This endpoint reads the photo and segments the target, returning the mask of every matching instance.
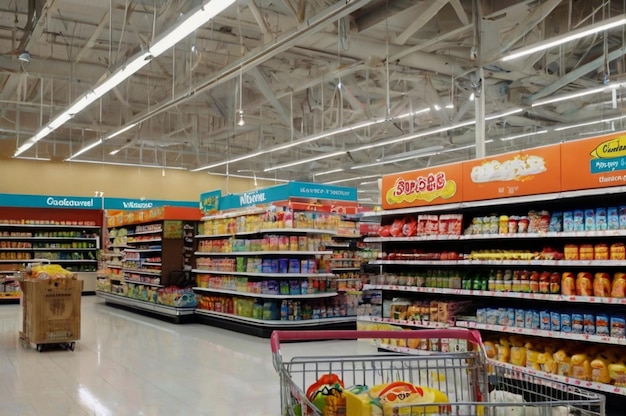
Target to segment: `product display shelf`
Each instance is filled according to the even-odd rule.
[[[194,290],[200,297],[197,313],[203,322],[258,336],[269,337],[272,329],[309,327],[315,325],[324,329],[336,328],[353,329],[355,324],[355,316],[343,316],[335,318],[311,319],[260,319],[216,311],[213,307],[204,307],[203,303],[218,299],[234,300],[238,298],[247,298],[256,303],[260,301],[272,303],[271,316],[278,315],[278,309],[294,306],[294,314],[303,312],[299,308],[313,308],[313,302],[321,303],[340,296],[334,286],[330,290],[312,291],[312,283],[326,286],[326,281],[334,283],[335,273],[323,273],[323,259],[332,255],[333,251],[325,248],[325,243],[338,234],[336,230],[310,222],[305,226],[297,226],[294,219],[293,226],[273,220],[266,222],[272,208],[251,211],[245,210],[227,215],[204,216],[199,235],[194,236],[199,248],[195,253],[197,264],[193,271],[199,279],[222,279],[225,275],[238,279],[246,279],[249,285],[282,285],[288,279],[291,286],[295,281],[302,293],[286,295],[259,293],[255,290],[246,292],[212,287],[208,284],[199,284]],[[238,262],[262,261],[263,266],[255,265],[254,271],[226,271],[205,265],[236,258]],[[315,267],[312,271],[304,269],[306,263],[307,269],[313,262]],[[298,263],[296,271],[290,271],[294,263]],[[265,247],[254,247],[260,240]],[[314,211],[303,215],[309,215],[313,218]],[[231,248],[236,244],[240,245],[239,249]],[[285,262],[284,267],[274,264]],[[326,305],[322,303],[321,309],[326,309]],[[222,249],[222,242],[228,248]]]
[[[408,242],[454,240],[459,240],[463,241],[470,240],[491,240],[514,239],[538,239],[561,238],[574,238],[609,237],[626,237],[626,230],[603,230],[601,231],[586,231],[564,232],[526,233],[480,234],[458,235],[433,235],[402,237],[368,237],[364,238],[364,242],[374,243],[395,242]]]
[[[103,299],[105,303],[122,307],[133,311],[159,315],[164,317],[177,323],[185,322],[193,320],[195,307],[190,307],[186,308],[182,307],[176,307],[154,303],[136,299],[133,299],[123,295],[102,291],[98,291],[97,296]]]
[[[577,387],[599,391],[604,393],[608,393],[626,397],[626,387],[617,386],[613,385],[578,379],[570,377],[557,375],[525,367],[516,366],[508,363],[504,363],[491,359],[488,361],[493,365],[502,367],[506,369],[517,371],[528,375],[539,376],[546,379],[545,383],[548,384],[550,380],[561,383]],[[509,376],[513,376],[510,373]]]
[[[354,317],[341,317],[325,318],[302,320],[266,320],[258,319],[220,312],[207,310],[198,308],[195,312],[201,322],[211,325],[264,338],[269,338],[274,330],[305,329],[325,330],[354,328]]]
[[[192,272],[198,274],[230,275],[235,276],[245,276],[263,278],[307,278],[311,277],[322,278],[333,278],[335,275],[331,273],[281,273],[259,272],[248,272],[226,271],[220,270],[198,269],[192,269]]]
[[[278,250],[273,251],[269,250],[267,251],[243,251],[221,252],[208,252],[196,251],[194,254],[197,256],[265,256],[306,256],[327,255],[331,255],[333,251],[300,251]]]
[[[553,331],[537,329],[531,329],[512,326],[508,326],[485,324],[469,321],[457,321],[455,325],[459,327],[475,329],[496,332],[514,334],[519,334],[547,338],[551,338],[576,341],[585,341],[594,343],[598,343],[614,345],[626,345],[626,338],[619,338],[607,336],[568,333],[559,331]]]
[[[519,266],[525,267],[530,266],[543,266],[566,267],[576,266],[597,267],[623,267],[624,260],[373,260],[368,263],[371,265],[402,265],[409,266],[413,265],[418,266],[422,265],[433,266],[439,266],[443,265],[448,266]]]
[[[564,251],[569,246],[619,246],[626,234],[626,229],[609,230],[573,231],[553,231],[526,233],[431,235],[404,237],[365,237],[364,242],[380,244],[382,256],[370,261],[370,265],[378,267],[380,275],[406,273],[410,276],[426,276],[426,270],[440,270],[445,266],[463,276],[479,275],[485,276],[493,270],[505,269],[559,272],[565,277],[566,272],[590,272],[591,280],[595,274],[620,275],[625,263],[620,256],[581,260],[558,256],[558,260],[542,257],[544,246]],[[414,302],[442,301],[453,302],[457,299],[496,309],[508,309],[515,308],[539,310],[544,308],[567,314],[588,312],[611,317],[623,315],[626,301],[623,297],[593,296],[593,288],[590,282],[592,295],[583,292],[584,296],[565,294],[555,293],[535,293],[492,290],[472,290],[448,287],[421,287],[392,284],[364,284],[364,290],[380,291],[383,298],[402,297]],[[463,230],[469,227],[469,219],[492,214],[495,206],[497,213],[526,212],[545,209],[549,212],[561,212],[570,210],[578,205],[597,207],[621,206],[619,195],[609,191],[613,198],[600,200],[592,197],[606,193],[606,189],[579,192],[474,202],[383,211],[372,214],[379,218],[382,226],[398,219],[417,214],[464,214]],[[495,325],[463,320],[458,316],[454,326],[476,329],[492,337],[521,338],[542,348],[543,343],[555,342],[559,345],[571,345],[577,354],[588,351],[593,359],[595,351],[614,350],[626,354],[626,339],[619,336],[609,336],[592,332],[585,334],[513,326]],[[626,387],[558,376],[524,368],[530,374],[542,375],[551,380],[622,396],[626,395]],[[407,329],[415,327],[413,322],[388,318],[381,315],[373,317],[358,317],[358,322],[388,324]],[[507,250],[521,251],[524,257],[498,257],[494,259],[477,259],[478,255],[502,252],[508,256]],[[442,260],[418,257],[432,253],[454,253],[455,257]],[[410,352],[407,347],[385,346],[386,350]],[[525,254],[534,251],[539,255]],[[497,363],[504,366],[512,365]]]
[[[125,280],[124,278],[124,282],[129,283],[137,284],[147,286],[163,288],[164,286],[160,284],[156,284],[144,282],[126,278]]]
[[[180,307],[174,306],[175,299],[185,296],[173,296],[174,292],[183,294],[182,289],[171,287],[180,282],[180,277],[189,263],[193,250],[192,237],[194,233],[196,222],[200,217],[200,211],[194,208],[172,207],[167,206],[154,209],[124,212],[107,218],[107,227],[110,240],[117,243],[108,247],[121,249],[123,261],[115,267],[123,272],[117,276],[110,276],[111,285],[97,292],[107,303],[117,305],[141,313],[155,314],[160,317],[172,318],[176,322],[181,322],[181,317],[187,317],[185,321],[192,320],[194,307]],[[158,298],[160,303],[150,302],[145,299],[155,300]],[[191,290],[187,292],[193,297]]]
[[[19,272],[15,271],[0,271],[0,304],[16,304],[20,302],[20,291],[17,276]]]
[[[420,321],[410,320],[405,320],[389,318],[385,318],[374,316],[360,316],[356,319],[360,322],[366,322],[381,323],[397,325],[406,326],[406,327],[438,329],[443,328],[448,328],[452,325],[442,322]]]
[[[619,305],[626,305],[626,298],[603,297],[587,296],[576,296],[540,293],[508,292],[456,289],[393,285],[365,284],[363,290],[378,290],[397,291],[411,293],[423,293],[449,295],[492,297],[516,299],[541,300],[542,301],[580,303]]]
[[[279,294],[269,294],[250,292],[246,292],[221,288],[203,287],[193,287],[194,291],[202,293],[217,293],[254,298],[273,299],[322,299],[337,296],[337,292],[328,292],[305,294],[288,294],[283,295]]]

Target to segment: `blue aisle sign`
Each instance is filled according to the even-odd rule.
[[[200,210],[205,214],[213,214],[218,211],[221,197],[221,190],[213,190],[215,191],[210,191],[200,194]]]
[[[104,209],[134,210],[139,209],[147,209],[155,207],[169,206],[198,207],[198,201],[180,201],[158,200],[115,198],[64,196],[38,195],[4,194],[0,194],[0,206],[7,207],[30,208],[66,208],[89,209],[99,210]]]
[[[115,198],[104,197],[104,208],[112,210],[136,210],[147,209],[166,206],[181,207],[198,207],[198,201],[183,201],[163,200],[141,199]]]
[[[313,183],[295,182],[290,182],[285,184],[244,193],[227,195],[221,198],[219,206],[219,210],[225,210],[248,207],[259,205],[269,204],[273,202],[286,201],[290,198],[299,198],[356,202],[357,198],[357,193],[356,188],[343,187]]]

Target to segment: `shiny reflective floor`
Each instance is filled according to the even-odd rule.
[[[43,416],[94,415],[100,416],[153,415],[280,415],[279,378],[273,367],[269,340],[253,337],[200,324],[173,324],[106,305],[97,296],[82,297],[82,334],[74,352],[54,349],[39,353],[34,347],[22,347],[18,334],[21,328],[21,306],[0,304],[0,415],[39,415]],[[369,346],[353,341],[326,341],[288,344],[283,347],[284,356],[341,355],[372,350]]]

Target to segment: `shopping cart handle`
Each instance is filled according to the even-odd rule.
[[[338,340],[373,339],[387,338],[390,339],[439,339],[443,338],[454,339],[462,339],[477,345],[482,345],[482,341],[479,331],[462,328],[448,328],[446,329],[429,329],[406,331],[388,331],[366,330],[337,330],[317,331],[313,330],[297,331],[273,331],[271,335],[271,349],[273,354],[280,353],[280,341]]]

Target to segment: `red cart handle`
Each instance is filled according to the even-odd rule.
[[[334,340],[378,339],[382,338],[397,339],[439,339],[443,338],[460,339],[465,340],[479,346],[482,345],[482,339],[478,331],[464,328],[450,328],[446,329],[429,329],[406,331],[392,331],[358,330],[298,331],[273,331],[271,335],[271,348],[273,355],[280,354],[280,341],[286,341]]]

